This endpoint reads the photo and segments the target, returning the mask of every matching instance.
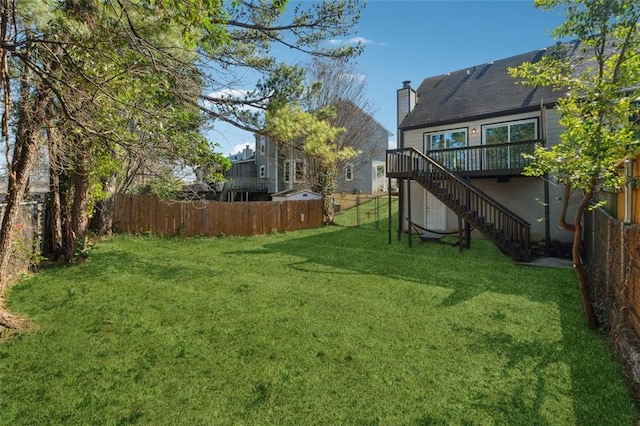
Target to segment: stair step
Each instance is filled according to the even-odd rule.
[[[471,220],[477,221],[478,217],[478,213],[476,211],[472,210],[466,210],[462,212],[464,217]]]
[[[503,221],[492,216],[488,218],[483,215],[477,210],[472,210],[471,206],[467,204],[469,198],[459,191],[466,191],[453,180],[457,179],[437,170],[436,164],[430,166],[426,163],[422,165],[407,173],[414,179],[468,223],[472,225],[489,239],[505,253],[517,260],[529,261],[531,254],[529,250],[523,250],[523,241],[513,241],[505,236],[505,232],[489,220]],[[422,238],[433,238],[433,236],[423,235]],[[490,200],[485,202],[490,204]],[[474,208],[478,206],[474,204]]]

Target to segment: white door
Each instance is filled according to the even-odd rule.
[[[439,200],[429,192],[427,192],[426,207],[426,229],[433,231],[446,231],[446,206]]]

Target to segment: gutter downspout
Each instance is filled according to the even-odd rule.
[[[550,257],[551,245],[550,214],[550,198],[549,177],[549,173],[544,173],[543,178],[544,202],[544,213],[545,235],[545,255]],[[547,147],[547,111],[542,98],[540,104],[541,121],[540,125],[541,129],[541,138],[543,147]]]

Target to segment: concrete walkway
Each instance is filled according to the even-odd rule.
[[[525,266],[536,266],[558,268],[572,268],[572,261],[571,259],[552,257],[534,257],[531,262],[517,262],[517,264]]]

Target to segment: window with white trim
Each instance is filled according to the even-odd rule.
[[[345,170],[345,180],[348,181],[352,181],[353,179],[353,164],[350,163],[346,165]]]
[[[265,178],[266,174],[266,167],[265,165],[261,165],[259,169],[259,177],[261,178]]]
[[[259,139],[259,150],[261,154],[264,154],[266,150],[266,137],[264,136],[260,136]]]

